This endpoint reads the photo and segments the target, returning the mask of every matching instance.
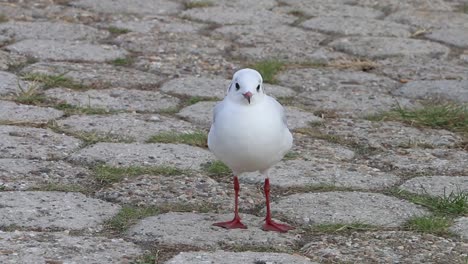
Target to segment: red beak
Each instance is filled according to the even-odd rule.
[[[247,92],[242,95],[247,99],[247,100],[249,103],[249,105],[251,101],[251,97],[254,95],[250,92]]]

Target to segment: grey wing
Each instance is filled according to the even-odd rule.
[[[218,114],[224,106],[223,101],[219,102],[215,105],[215,106],[213,110],[213,115],[212,122],[213,124],[217,121],[216,120]]]

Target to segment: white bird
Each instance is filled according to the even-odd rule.
[[[269,175],[269,170],[272,166],[280,161],[292,146],[293,138],[287,126],[283,107],[273,98],[265,94],[262,77],[258,72],[252,69],[242,69],[235,73],[227,91],[225,98],[215,106],[212,125],[208,137],[208,146],[217,158],[223,162],[233,171],[234,177],[235,202],[234,219],[230,221],[217,223],[213,225],[230,229],[237,228],[247,228],[241,221],[238,212],[238,197],[240,188],[237,176],[242,173],[259,171],[265,177],[264,190],[267,210],[263,230],[270,231],[286,232],[294,228],[288,225],[274,222],[271,218],[269,194],[270,190]]]

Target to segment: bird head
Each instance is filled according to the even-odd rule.
[[[227,97],[231,100],[241,104],[248,105],[252,105],[257,103],[261,101],[265,95],[263,85],[263,81],[262,77],[258,71],[251,69],[248,68],[239,70],[235,73],[228,89]]]

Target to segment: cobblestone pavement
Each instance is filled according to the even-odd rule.
[[[468,103],[468,2],[463,0],[68,0],[0,0],[0,263],[7,263],[417,263],[468,263],[468,111],[462,107]],[[252,67],[264,72],[266,91],[285,105],[295,140],[294,148],[271,172],[274,217],[298,228],[288,233],[265,232],[260,229],[265,211],[260,176],[255,173],[241,175],[240,209],[248,230],[224,230],[210,224],[231,217],[233,194],[230,172],[207,150],[205,141],[215,101],[221,99],[233,73],[243,67]]]

